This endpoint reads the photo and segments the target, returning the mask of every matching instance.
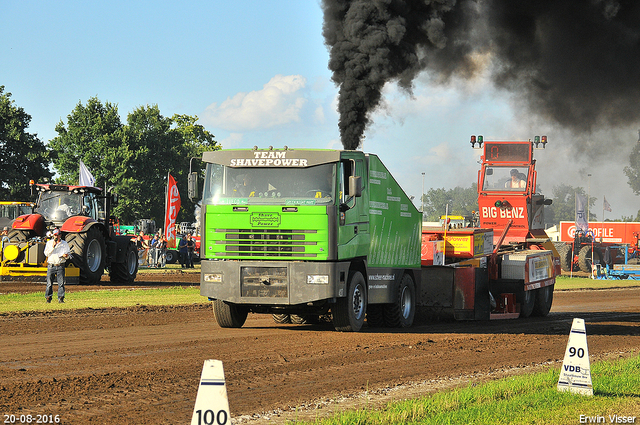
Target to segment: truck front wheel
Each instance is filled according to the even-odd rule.
[[[413,323],[415,312],[415,285],[410,275],[406,274],[405,273],[398,288],[398,296],[395,303],[385,304],[384,313],[385,324],[389,327],[403,328],[410,327]]]
[[[344,332],[358,332],[362,328],[366,316],[367,296],[365,281],[361,272],[350,273],[348,283],[347,297],[339,298],[332,309],[333,323],[336,330]]]
[[[248,310],[246,307],[218,300],[213,300],[213,309],[216,320],[219,326],[223,328],[239,328],[243,326],[248,316]]]
[[[165,255],[165,259],[167,264],[173,264],[177,262],[179,257],[178,251],[172,250],[167,250]]]

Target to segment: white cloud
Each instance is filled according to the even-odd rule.
[[[229,136],[223,139],[219,142],[222,147],[222,148],[226,149],[233,148],[237,148],[241,146],[243,139],[243,134],[241,133],[231,133]]]
[[[297,75],[284,76],[277,75],[264,85],[262,90],[247,93],[241,92],[227,99],[219,105],[215,103],[208,106],[203,115],[203,120],[206,124],[229,131],[243,131],[259,129],[264,129],[300,121],[300,113],[307,100],[301,91],[306,87],[306,80],[303,76]]]

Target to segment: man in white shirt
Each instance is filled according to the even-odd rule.
[[[58,286],[58,297],[59,303],[64,303],[65,291],[65,263],[71,253],[69,246],[66,241],[61,239],[61,235],[59,229],[54,229],[52,233],[52,238],[46,243],[44,253],[47,258],[48,265],[47,274],[47,283],[45,293],[46,302],[51,303],[53,291],[52,286],[53,275],[55,274]]]

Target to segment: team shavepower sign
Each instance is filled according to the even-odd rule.
[[[180,209],[181,203],[180,195],[178,189],[175,179],[168,173],[167,193],[165,219],[165,236],[167,240],[167,246],[170,248],[176,248],[176,221],[179,209]]]

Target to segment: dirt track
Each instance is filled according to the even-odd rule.
[[[285,418],[314,417],[337,408],[358,407],[416,395],[473,380],[483,380],[552,365],[557,367],[562,360],[572,319],[579,316],[586,320],[591,360],[637,354],[640,347],[640,288],[599,291],[556,291],[552,312],[547,318],[510,321],[474,322],[422,322],[408,330],[365,329],[360,333],[338,333],[325,326],[276,325],[269,316],[251,315],[242,329],[221,329],[215,324],[209,304],[177,307],[63,311],[0,315],[0,414],[59,414],[63,424],[159,424],[188,423],[192,413],[203,360],[212,358],[223,360],[233,422],[280,423]],[[137,285],[162,286],[180,284],[197,284],[197,275],[142,276]],[[69,302],[73,302],[73,291],[97,288],[69,287]],[[42,285],[14,290],[24,292],[43,290]],[[254,421],[249,415],[270,411],[266,417]],[[297,406],[298,413],[286,413]]]

